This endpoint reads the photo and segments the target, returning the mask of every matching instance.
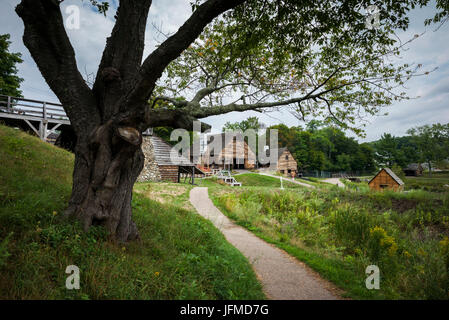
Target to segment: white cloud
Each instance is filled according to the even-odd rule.
[[[425,34],[410,44],[401,61],[411,63],[423,63],[423,70],[430,70],[438,65],[439,69],[425,77],[413,79],[408,83],[406,92],[411,96],[421,95],[421,98],[397,103],[387,108],[390,113],[387,117],[378,117],[371,120],[371,124],[366,127],[367,137],[364,141],[378,139],[383,132],[390,132],[396,135],[402,135],[411,127],[428,123],[443,122],[449,121],[449,109],[448,105],[449,91],[449,24],[443,25],[438,31],[434,33],[435,26],[424,27],[424,19],[430,17],[435,13],[434,8],[428,7],[423,9],[417,9],[412,12],[410,29],[406,32],[400,33],[401,40],[405,40],[426,30]],[[89,7],[87,1],[73,0],[64,0],[63,8],[68,5],[75,4],[80,6],[81,18],[81,28],[77,30],[67,30],[76,53],[78,66],[82,74],[96,72],[106,40],[113,27],[115,10],[118,0],[114,0],[106,18]],[[25,97],[53,101],[58,101],[45,82],[32,58],[22,42],[23,28],[23,23],[13,10],[20,0],[2,0],[2,11],[0,15],[0,27],[1,33],[10,33],[12,42],[11,51],[23,53],[24,63],[19,65],[19,75],[25,79],[22,85],[22,89]],[[164,40],[153,28],[152,23],[158,26],[166,33],[174,33],[192,13],[188,0],[176,0],[170,1],[154,0],[148,19],[144,58],[153,50],[158,41]],[[268,125],[283,123],[289,126],[302,124],[287,111],[262,114],[256,112],[232,113],[208,118],[204,120],[213,126],[215,132],[221,131],[221,126],[227,121],[239,121],[251,116],[258,116],[262,122]]]

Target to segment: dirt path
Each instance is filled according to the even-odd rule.
[[[282,177],[283,179],[283,181],[287,181],[293,183],[304,186],[305,187],[311,188],[315,188],[315,186],[302,182],[288,178]],[[266,173],[259,173],[262,175],[269,176],[271,177],[280,179],[280,176],[278,176]]]
[[[264,290],[268,298],[276,300],[292,300],[311,299],[324,300],[339,299],[335,288],[329,283],[322,279],[305,265],[289,255],[285,252],[262,240],[243,228],[235,224],[218,210],[211,201],[208,195],[208,189],[205,187],[194,187],[190,193],[190,201],[200,215],[212,221],[215,226],[225,235],[226,239],[246,256],[252,265],[264,288]]]
[[[343,188],[345,187],[344,183],[341,182],[339,178],[327,178],[329,179],[324,179],[323,182],[328,182],[326,183],[334,184],[338,186]]]

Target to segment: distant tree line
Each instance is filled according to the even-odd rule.
[[[270,129],[278,129],[279,147],[287,147],[297,161],[299,170],[304,171],[321,170],[325,171],[366,172],[374,172],[380,167],[386,166],[394,168],[399,171],[411,163],[426,163],[431,168],[435,166],[445,167],[445,162],[449,157],[449,124],[440,124],[426,125],[409,129],[406,136],[396,137],[388,133],[382,134],[381,139],[371,142],[359,143],[355,138],[346,136],[345,132],[334,126],[328,126],[317,120],[311,120],[305,127],[299,126],[288,127],[283,124],[275,125],[267,128],[267,136]],[[228,122],[223,126],[223,131],[228,131],[254,129],[261,129],[261,125],[255,116],[239,122],[232,123]]]
[[[449,157],[449,123],[445,124],[436,123],[431,125],[425,125],[412,128],[407,131],[408,136],[396,137],[388,133],[384,133],[380,139],[371,143],[376,152],[376,161],[379,165],[404,167],[411,163],[426,163],[428,168],[436,166],[444,168],[447,166],[447,161]]]
[[[279,146],[288,148],[297,162],[299,170],[303,171],[320,170],[328,171],[365,172],[371,172],[376,169],[374,148],[368,143],[358,143],[353,137],[347,137],[341,129],[331,126],[324,126],[320,121],[312,120],[307,125],[305,129],[300,126],[290,128],[282,124],[269,127],[268,129],[278,129]]]

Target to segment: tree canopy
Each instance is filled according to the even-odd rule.
[[[436,123],[438,124],[419,126],[408,130],[407,133],[411,135],[413,141],[417,148],[418,159],[422,162],[428,163],[429,171],[431,174],[432,163],[446,159],[449,157],[449,124],[444,124]]]
[[[310,126],[305,130],[301,127],[288,127],[282,124],[269,127],[268,129],[278,129],[279,147],[287,147],[294,157],[298,164],[298,168],[303,171],[312,171],[316,170],[333,171],[360,172],[373,172],[376,168],[374,153],[374,149],[367,143],[360,144],[353,138],[349,137],[340,129],[334,126]]]
[[[174,108],[195,110],[195,115],[199,118],[231,111],[244,111],[248,110],[265,111],[285,107],[296,117],[304,121],[320,117],[325,123],[351,129],[361,135],[365,116],[378,114],[384,106],[409,97],[398,89],[413,76],[426,75],[428,71],[420,72],[422,64],[400,64],[393,61],[418,35],[404,43],[395,38],[395,30],[406,28],[408,23],[407,12],[417,2],[401,1],[375,3],[381,12],[379,28],[370,29],[366,27],[367,16],[365,8],[371,5],[371,1],[336,1],[319,3],[310,1],[246,1],[244,6],[240,6],[216,20],[204,30],[197,40],[184,51],[179,58],[172,62],[159,82],[154,98],[155,104]]]
[[[9,52],[9,47],[11,43],[9,40],[11,35],[5,34],[0,36],[0,94],[5,95],[17,97],[22,97],[22,92],[20,89],[20,83],[24,80],[17,75],[18,71],[16,65],[21,62],[22,64],[21,53],[13,53]]]

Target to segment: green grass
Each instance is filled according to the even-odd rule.
[[[70,196],[73,162],[73,155],[61,149],[56,148],[18,130],[0,126],[0,250],[0,299],[264,299],[264,294],[249,263],[222,235],[212,224],[189,209],[183,209],[182,204],[187,199],[188,187],[176,196],[178,201],[159,202],[148,198],[146,193],[159,186],[147,184],[137,185],[132,205],[134,218],[140,232],[141,240],[121,246],[112,241],[101,227],[92,227],[88,233],[82,232],[78,224],[68,223],[60,218]],[[66,277],[65,268],[72,263],[80,268],[81,290],[66,290],[65,285]]]
[[[243,174],[235,175],[235,179],[239,182],[241,182],[243,187],[259,187],[280,188],[281,186],[279,178],[257,174],[258,173],[247,173]],[[208,178],[207,179],[197,180],[196,182],[204,186],[212,187],[217,186],[224,185],[223,183],[219,184],[216,178]],[[303,186],[283,180],[283,188],[303,188]],[[237,186],[232,188],[238,188]]]
[[[427,191],[436,192],[449,192],[449,173],[445,172],[446,173],[432,173],[432,176],[429,176],[427,172],[424,175],[416,177],[408,176],[404,178],[405,186],[405,190],[419,189]]]
[[[431,193],[420,190],[406,193],[384,192],[373,192],[360,188],[350,188],[344,189],[336,187],[316,190],[304,189],[276,190],[243,188],[239,190],[212,188],[209,192],[215,204],[232,219],[265,240],[278,246],[304,262],[345,291],[347,296],[358,299],[449,299],[449,241],[446,237],[449,233],[449,194]],[[381,272],[381,290],[367,290],[365,286],[365,268],[372,264],[379,265]]]

